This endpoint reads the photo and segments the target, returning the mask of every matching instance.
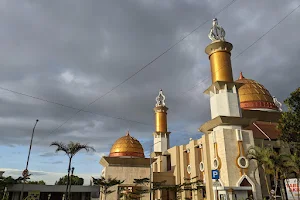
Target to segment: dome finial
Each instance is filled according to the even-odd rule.
[[[126,135],[126,136],[130,136],[129,131],[130,130],[127,130]]]
[[[218,40],[225,41],[225,31],[222,27],[218,25],[218,21],[217,18],[214,18],[212,23],[212,27],[208,35],[209,39],[213,42]]]
[[[162,88],[159,92],[158,96],[156,98],[156,107],[161,106],[165,106],[166,105],[165,102],[166,97],[164,95],[162,90]]]
[[[246,77],[244,77],[242,72],[240,72],[240,76],[238,80],[244,79]]]

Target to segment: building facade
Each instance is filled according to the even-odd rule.
[[[290,151],[283,148],[277,139],[280,133],[276,128],[280,115],[281,105],[264,86],[254,80],[245,78],[241,72],[239,79],[234,80],[231,63],[231,52],[233,45],[225,39],[225,31],[215,18],[209,36],[212,42],[205,48],[205,53],[209,56],[212,84],[203,92],[210,97],[210,103],[211,119],[200,126],[199,131],[204,134],[200,139],[190,140],[188,144],[171,147],[169,142],[171,134],[168,130],[167,115],[168,108],[165,101],[165,96],[162,89],[157,97],[154,110],[155,116],[155,130],[153,134],[153,149],[150,160],[145,161],[145,166],[135,169],[133,164],[129,164],[132,169],[128,171],[118,169],[114,177],[129,180],[128,184],[135,178],[147,177],[147,173],[151,174],[150,179],[154,182],[151,188],[157,188],[151,192],[151,199],[162,199],[166,200],[185,199],[199,200],[206,199],[212,200],[217,199],[224,200],[253,199],[261,200],[268,194],[262,172],[257,169],[256,163],[248,160],[246,155],[249,147],[256,145],[260,146],[269,145],[279,151]],[[134,163],[137,150],[127,147],[123,150],[119,146],[118,152],[126,151],[130,152],[117,159],[123,159],[130,154]],[[107,158],[102,158],[101,163],[105,168],[104,177],[114,176],[109,170],[109,165],[102,162]],[[137,173],[130,177],[125,174],[134,169]],[[126,166],[119,161],[119,168]],[[212,171],[219,176],[212,177]],[[149,170],[148,163],[152,163]],[[145,159],[143,155],[139,159]],[[159,187],[154,186],[158,183]]]
[[[24,197],[26,200],[26,198],[30,193],[34,194],[37,198],[37,199],[48,200],[62,200],[65,193],[66,187],[65,185],[43,185],[29,184],[25,184],[23,189],[24,193]],[[86,186],[72,185],[71,190],[71,196],[72,200],[92,200],[99,199],[99,187],[97,186]],[[9,194],[9,199],[12,200],[19,200],[22,189],[23,184],[13,184],[15,185],[8,186],[7,191]]]
[[[127,131],[126,135],[118,139],[111,148],[109,156],[105,156],[101,158],[100,163],[104,168],[101,175],[107,180],[110,178],[116,178],[119,180],[125,181],[121,184],[112,187],[109,189],[114,191],[113,193],[105,195],[102,192],[101,200],[129,199],[129,195],[131,199],[149,199],[149,193],[139,194],[140,191],[149,189],[148,185],[139,185],[135,184],[135,179],[141,179],[150,177],[150,158],[145,158],[144,153],[143,147],[137,139],[133,137]]]

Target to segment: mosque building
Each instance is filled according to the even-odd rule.
[[[162,200],[189,199],[196,200],[209,199],[230,200],[252,198],[260,200],[268,194],[262,172],[256,169],[256,163],[248,160],[246,156],[247,151],[250,146],[270,145],[277,151],[285,151],[277,138],[280,133],[276,128],[280,115],[281,105],[264,86],[254,80],[246,78],[241,73],[239,78],[234,81],[232,72],[231,59],[231,52],[233,45],[225,40],[225,31],[218,23],[215,18],[209,36],[212,41],[205,49],[210,61],[212,84],[203,92],[210,97],[211,119],[200,126],[199,131],[204,134],[200,139],[190,140],[188,144],[170,147],[170,134],[167,124],[167,114],[168,108],[165,101],[166,97],[161,89],[156,99],[155,111],[155,130],[153,134],[153,151],[149,158],[145,158],[142,145],[128,133],[116,141],[112,147],[108,157],[103,157],[99,163],[104,166],[102,174],[105,178],[115,177],[126,182],[114,188],[115,192],[107,196],[107,200],[119,199],[120,190],[132,192],[140,187],[147,189],[155,187],[151,185],[141,186],[133,183],[134,179],[149,178],[154,182],[162,183],[165,189],[158,190],[154,192],[143,194],[143,197],[136,197],[136,199],[158,199]],[[212,171],[219,172],[219,177],[213,180]]]

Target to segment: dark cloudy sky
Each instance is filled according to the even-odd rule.
[[[3,90],[5,88],[80,109],[109,91],[122,82],[205,21],[218,16],[219,24],[226,30],[226,40],[233,44],[232,58],[247,48],[300,4],[300,0],[237,0],[219,15],[214,16],[232,0],[112,0],[50,0],[2,0],[0,5],[0,99],[0,125],[1,129],[0,150],[0,167],[7,170],[6,175],[18,176],[25,167],[31,132],[36,119],[40,120],[37,126],[29,169],[35,172],[33,179],[42,179],[52,183],[66,172],[67,164],[66,157],[61,154],[54,154],[54,148],[48,146],[53,141],[77,141],[90,144],[97,149],[97,153],[80,153],[74,160],[75,173],[87,178],[91,175],[100,175],[101,169],[99,162],[100,157],[108,153],[113,142],[128,131],[142,142],[147,155],[151,148],[154,116],[153,109],[159,89],[163,89],[166,96],[169,109],[169,127],[172,132],[171,145],[188,143],[189,138],[199,138],[197,128],[210,117],[208,97],[202,93],[210,84],[209,62],[204,50],[210,42],[207,36],[212,22],[205,24],[163,56],[122,85],[84,110],[94,113],[81,112],[57,130],[54,130],[78,110],[49,103]],[[245,77],[254,79],[263,84],[272,94],[282,101],[299,86],[299,76],[300,72],[299,59],[300,30],[299,25],[300,9],[298,9],[253,46],[232,61],[234,77],[238,78],[239,71],[243,71]],[[112,118],[104,116],[118,117],[140,122],[140,123]],[[198,86],[189,92],[185,92],[194,87],[199,82]]]

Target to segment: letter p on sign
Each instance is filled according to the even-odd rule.
[[[217,170],[212,170],[212,179],[219,179],[219,171]]]

